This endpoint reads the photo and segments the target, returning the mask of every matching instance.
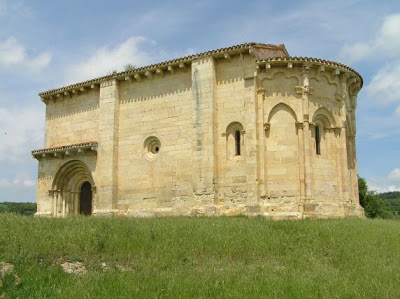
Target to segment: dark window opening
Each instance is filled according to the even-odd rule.
[[[235,131],[235,155],[241,155],[241,134],[239,130]]]
[[[317,155],[321,155],[320,142],[320,130],[319,126],[316,126],[315,129],[315,133],[316,149],[316,153]]]

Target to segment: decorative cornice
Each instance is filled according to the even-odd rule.
[[[360,84],[360,89],[363,84],[363,80],[360,74],[350,67],[346,65],[336,62],[328,60],[308,57],[292,57],[275,57],[262,60],[257,60],[258,67],[265,66],[270,67],[274,65],[285,65],[291,68],[295,65],[299,66],[304,67],[304,65],[308,65],[311,67],[318,67],[317,73],[318,72],[327,70],[331,71],[334,76],[341,74],[342,71],[353,73],[357,77],[359,78]]]
[[[31,153],[34,158],[38,159],[42,157],[51,156],[53,157],[60,158],[64,156],[73,156],[74,154],[79,153],[86,151],[90,151],[97,152],[97,148],[98,144],[96,141],[89,141],[89,142],[67,145],[55,147],[33,150]]]
[[[101,82],[111,79],[126,80],[126,79],[135,78],[138,82],[145,76],[152,77],[153,73],[160,75],[164,74],[164,70],[173,73],[174,69],[180,69],[186,71],[187,67],[193,60],[208,56],[212,56],[215,58],[222,58],[230,60],[232,56],[246,52],[253,53],[257,52],[257,49],[253,49],[254,47],[262,49],[276,49],[282,51],[289,56],[284,45],[276,45],[251,42],[228,47],[217,49],[183,57],[162,62],[146,66],[112,74],[66,86],[39,93],[39,95],[45,103],[51,95],[63,94],[70,91],[75,90],[75,92],[82,91],[86,88],[93,86],[99,86]]]

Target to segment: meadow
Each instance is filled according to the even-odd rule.
[[[400,221],[376,219],[352,219],[285,221],[271,221],[264,218],[230,217],[209,218],[171,217],[145,219],[117,218],[74,217],[63,219],[47,219],[0,213],[0,262],[12,263],[14,270],[5,274],[0,283],[0,297],[9,298],[170,298],[341,298],[400,298]],[[65,262],[82,262],[88,273],[79,275],[65,273],[60,265]]]

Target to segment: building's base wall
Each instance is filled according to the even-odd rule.
[[[121,210],[95,210],[93,215],[102,217],[117,216],[140,217],[138,218],[155,217],[188,216],[236,216],[241,215],[253,217],[260,216],[275,220],[294,219],[298,220],[305,219],[325,219],[330,218],[365,217],[363,209],[358,204],[344,203],[321,203],[309,201],[311,203],[300,203],[300,200],[288,200],[283,199],[279,200],[275,200],[274,203],[268,202],[262,202],[258,204],[238,204],[234,205],[214,204],[198,206],[186,207],[150,208],[144,208]]]

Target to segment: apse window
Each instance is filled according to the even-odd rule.
[[[319,126],[315,126],[315,139],[316,153],[317,155],[321,155],[321,150],[320,145],[321,141],[320,132],[320,128]]]
[[[235,133],[235,154],[236,156],[240,156],[241,154],[241,132],[238,130],[236,130]]]
[[[144,149],[144,153],[145,157],[149,160],[153,160],[159,155],[161,148],[161,143],[159,139],[155,136],[151,136],[146,138],[143,145]]]

